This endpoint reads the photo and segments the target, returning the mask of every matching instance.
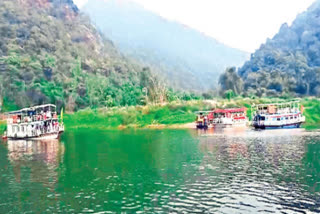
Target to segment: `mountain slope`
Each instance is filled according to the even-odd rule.
[[[14,108],[51,102],[66,108],[71,111],[88,106],[93,107],[103,105],[128,105],[139,104],[145,96],[142,89],[146,87],[151,94],[153,89],[150,83],[152,77],[147,69],[143,70],[123,57],[110,41],[101,36],[91,24],[89,19],[79,13],[77,8],[71,0],[0,0],[0,95],[4,111]]]
[[[216,86],[218,75],[222,73],[227,66],[231,65],[240,66],[247,58],[247,54],[241,51],[226,46],[194,30],[177,23],[167,21],[151,12],[147,11],[143,7],[128,0],[108,0],[104,1],[100,0],[91,0],[81,9],[88,14],[102,32],[110,38],[120,49],[124,54],[137,60],[151,67],[169,81],[170,87],[195,90],[206,90]]]
[[[284,94],[288,93],[302,95],[320,95],[320,1],[317,0],[305,13],[299,14],[291,26],[283,24],[277,35],[270,39],[258,49],[238,72],[244,81],[244,88],[248,94],[267,95],[271,95]]]

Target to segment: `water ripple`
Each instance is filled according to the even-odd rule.
[[[198,133],[184,134],[177,138],[169,131],[164,134],[170,136],[163,139],[164,133],[152,133],[151,138],[160,142],[147,144],[148,140],[139,142],[132,148],[129,143],[122,147],[116,142],[106,150],[105,136],[96,144],[102,146],[90,152],[95,153],[90,159],[86,159],[89,153],[78,148],[79,155],[71,152],[76,148],[71,147],[63,157],[65,151],[61,144],[49,143],[24,143],[7,145],[6,164],[0,167],[0,184],[4,193],[0,196],[0,211],[4,210],[7,213],[19,213],[21,207],[27,212],[35,209],[39,205],[37,198],[43,202],[41,209],[43,213],[59,212],[68,213],[80,212],[85,213],[220,213],[320,213],[320,132],[307,132],[302,130],[280,131],[276,130],[263,132],[250,131],[231,133]],[[122,154],[122,158],[117,159],[118,153]],[[1,149],[0,154],[6,154]],[[141,153],[143,149],[148,152]],[[98,161],[101,156],[103,161]],[[5,196],[9,198],[6,202]],[[132,154],[133,158],[128,158]]]

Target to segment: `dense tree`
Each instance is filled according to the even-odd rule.
[[[234,91],[233,92],[233,93],[238,95],[242,93],[243,89],[243,82],[239,75],[238,76],[237,71],[235,67],[229,67],[231,68],[227,68],[223,74],[221,75],[219,79],[219,83],[221,87],[222,92],[230,90]]]
[[[234,93],[234,91],[230,89],[224,92],[224,98],[227,98],[230,102],[231,98],[233,98],[235,96]]]
[[[308,95],[313,95],[320,96],[319,90],[320,80],[320,20],[319,16],[320,12],[320,1],[317,0],[307,11],[299,15],[290,27],[286,24],[283,24],[278,34],[272,39],[268,39],[266,43],[261,46],[251,57],[250,61],[246,62],[243,67],[239,69],[238,73],[244,81],[244,86],[245,94],[255,94],[259,96],[270,96],[287,94]]]
[[[140,66],[123,57],[115,47],[112,42],[108,40],[98,32],[87,17],[81,14],[71,0],[0,0],[0,9],[0,98],[3,103],[3,110],[14,108],[46,103],[53,103],[62,106],[71,111],[90,106],[90,107],[145,104],[146,99],[142,99],[144,89],[148,91],[148,101],[152,102],[160,99],[159,92],[163,91],[163,87],[158,78],[153,75],[150,69],[144,69]]]

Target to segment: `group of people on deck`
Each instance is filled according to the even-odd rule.
[[[44,121],[52,119],[57,119],[57,114],[49,111],[45,112],[41,112],[38,114],[37,114],[34,112],[27,112],[29,113],[25,116],[19,115],[14,115],[11,117],[12,123],[26,123],[40,121]]]
[[[59,124],[56,113],[49,111],[42,111],[38,112],[34,111],[29,111],[22,114],[17,114],[13,115],[8,119],[10,124],[14,124],[19,125],[16,128],[18,132],[27,133],[32,133],[32,136],[38,136],[42,134],[45,134],[59,131]]]

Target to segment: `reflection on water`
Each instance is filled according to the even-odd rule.
[[[319,154],[319,150],[311,151],[308,148],[309,144],[313,147],[315,143],[320,144],[319,133],[310,133],[300,130],[247,131],[241,132],[229,130],[227,136],[224,131],[213,135],[206,133],[204,138],[200,138],[199,149],[204,153],[204,157],[200,166],[201,172],[201,179],[190,186],[201,186],[201,191],[207,194],[201,194],[199,201],[209,201],[212,206],[208,206],[209,212],[217,213],[243,212],[241,213],[256,212],[268,213],[308,211],[319,212],[320,201],[319,200],[319,184],[316,180],[320,181],[317,175],[320,171],[319,167],[313,168],[311,173],[304,162],[305,157],[309,152]],[[311,176],[315,179],[311,182],[307,178]]]
[[[180,130],[77,131],[65,133],[62,138],[63,143],[56,141],[10,141],[0,144],[0,213],[11,211],[12,213],[29,212],[116,212],[166,213],[171,212],[186,213],[273,213],[320,212],[320,132],[308,132],[302,129],[253,131],[253,130],[240,129]]]
[[[5,149],[0,147],[0,154],[2,158],[6,157],[6,160],[2,161],[0,165],[1,175],[0,185],[1,189],[0,198],[0,213],[9,212],[15,213],[23,211],[27,206],[31,210],[36,210],[40,208],[45,209],[44,204],[38,203],[29,203],[33,201],[41,200],[45,190],[52,192],[54,194],[55,185],[58,181],[58,173],[57,169],[64,153],[64,146],[57,140],[38,141],[24,140],[9,140],[1,144],[7,148]]]
[[[38,160],[42,161],[48,165],[53,164],[57,164],[59,155],[63,155],[63,151],[64,147],[60,144],[58,140],[53,140],[38,141],[20,140],[7,140],[8,156],[9,160],[13,163],[22,162],[26,162],[31,160],[35,161]]]
[[[31,172],[30,178],[32,182],[41,182],[53,188],[58,178],[58,173],[56,170],[64,152],[64,147],[56,140],[37,141],[21,140],[8,140],[7,144],[8,152],[8,158],[14,168],[14,172],[17,182],[21,182],[21,173],[22,167],[29,167]],[[50,181],[46,181],[48,177],[50,177]]]

